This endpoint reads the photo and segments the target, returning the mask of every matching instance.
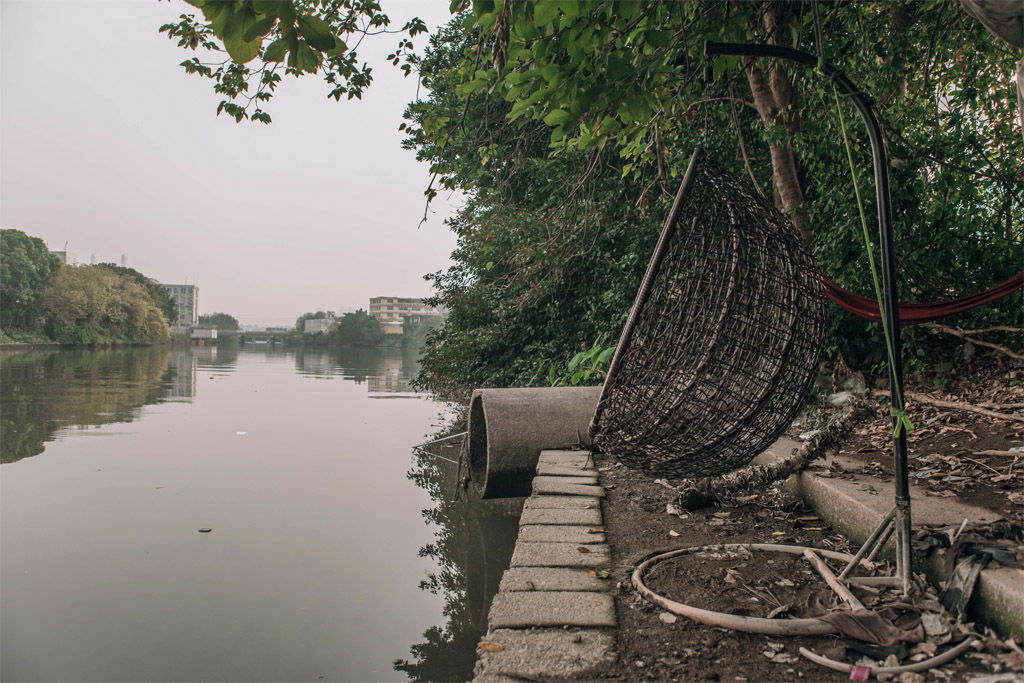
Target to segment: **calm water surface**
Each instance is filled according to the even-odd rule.
[[[224,344],[219,347],[4,353],[0,356],[0,672],[3,681],[290,681],[467,680],[488,606],[515,542],[518,503],[447,505],[454,488],[454,466],[439,457],[456,458],[456,448],[413,451],[413,446],[429,439],[446,419],[444,406],[410,390],[415,360],[374,350],[351,353],[282,351]]]

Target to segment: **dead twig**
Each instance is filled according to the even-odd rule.
[[[1020,456],[1024,455],[1024,452],[1020,451],[1006,450],[983,450],[981,451],[974,452],[975,455],[990,456]]]
[[[1024,415],[1007,413],[1002,413],[982,408],[972,404],[942,400],[934,398],[926,394],[911,392],[906,392],[904,396],[917,402],[932,405],[938,407],[975,413],[981,415],[1002,420],[1024,422]],[[889,396],[890,392],[886,390],[877,390],[872,393],[879,396]]]
[[[1019,354],[1003,346],[994,343],[981,340],[976,338],[976,336],[984,333],[996,331],[1009,332],[1024,333],[1024,329],[1009,327],[996,327],[986,328],[979,330],[962,330],[935,323],[931,323],[926,326],[932,330],[946,333],[963,339],[977,345],[994,349],[1012,358],[1020,360],[1024,360],[1024,355]]]

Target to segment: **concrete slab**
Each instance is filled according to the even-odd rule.
[[[556,508],[524,508],[520,521],[521,528],[528,525],[576,525],[597,526],[601,525],[602,519],[600,509],[594,508],[577,510]]]
[[[537,464],[537,476],[573,476],[586,477],[596,483],[597,479],[597,472],[591,467],[584,468],[580,467],[559,465]]]
[[[495,629],[487,634],[483,641],[501,644],[504,648],[501,652],[491,653],[480,648],[474,680],[483,683],[510,680],[545,680],[588,676],[605,670],[615,663],[614,640],[610,634],[594,630],[535,629],[529,630]]]
[[[610,563],[610,551],[606,545],[585,545],[573,543],[535,542],[517,542],[510,564],[511,567],[577,567],[591,569],[603,567]],[[587,552],[579,550],[583,547]]]
[[[595,497],[590,498],[583,496],[571,496],[545,495],[543,496],[532,496],[524,501],[523,509],[553,508],[578,510],[583,509],[600,509],[600,499]]]
[[[869,476],[854,474],[849,478],[825,477],[819,475],[825,468],[815,467],[792,476],[786,483],[787,488],[801,496],[828,524],[850,537],[856,544],[863,543],[893,506],[893,484]],[[968,610],[971,617],[987,622],[1006,634],[1024,639],[1024,574],[1011,569],[994,566],[982,571]],[[946,498],[935,498],[922,495],[922,489],[911,484],[912,520],[915,529],[924,525],[945,526],[959,525],[965,518],[975,524],[987,524],[1001,518],[990,511]],[[915,569],[928,575],[933,584],[944,578],[944,553],[940,551],[926,560],[914,559]],[[754,460],[759,463],[770,462],[791,452],[791,447],[782,440]],[[853,469],[860,464],[841,456],[834,460],[845,469]],[[894,540],[886,545],[889,557],[893,558]]]
[[[539,456],[538,463],[570,465],[583,466],[587,464],[593,464],[593,457],[589,450],[569,450],[549,449],[547,450],[542,450]]]
[[[584,569],[564,568],[513,567],[505,571],[498,589],[503,592],[530,591],[587,591],[598,592],[607,590],[609,581],[590,576],[589,571]]]
[[[614,627],[616,623],[613,597],[606,593],[590,592],[530,592],[498,593],[493,600],[489,615],[489,625],[491,629],[512,628],[528,628],[542,626]]]
[[[597,532],[590,532],[596,529],[603,529],[603,527],[571,526],[561,525],[528,525],[520,527],[518,542],[556,542],[582,544],[598,544],[605,543],[605,535],[603,531]]]
[[[605,493],[603,487],[589,483],[586,479],[579,477],[544,477],[538,476],[533,479],[533,493],[541,495],[575,495],[595,497],[603,497]]]

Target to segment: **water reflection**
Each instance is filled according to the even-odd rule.
[[[281,680],[311,680],[304,672],[358,680],[392,680],[400,673],[420,682],[470,680],[490,604],[514,546],[522,501],[450,502],[455,491],[458,448],[439,446],[406,459],[436,408],[424,401],[379,402],[365,398],[413,397],[409,383],[418,370],[417,356],[394,349],[296,350],[263,346],[244,348],[227,339],[218,346],[0,353],[0,453],[5,464],[42,453],[49,442],[63,441],[53,452],[74,457],[39,458],[9,470],[5,479],[5,613],[5,672],[25,672],[26,663],[51,662],[55,671],[92,671],[91,680],[245,679],[246,662],[261,662]],[[162,627],[173,630],[180,642],[172,651],[154,639],[146,653],[124,662],[69,645],[110,637],[123,642],[126,653],[139,650],[138,638]],[[64,439],[70,432],[118,422],[139,422],[130,433],[106,431],[107,439]],[[267,639],[250,652],[252,637],[230,640],[232,618],[251,626]],[[173,601],[176,621],[154,625],[150,616],[165,609],[162,596]],[[212,637],[234,655],[197,655]],[[373,608],[356,604],[351,585],[366,585]],[[199,526],[215,526],[214,543],[191,530]],[[110,611],[127,584],[135,597]],[[27,651],[55,643],[57,653]],[[267,613],[242,619],[265,602]],[[275,649],[278,628],[290,634]],[[142,407],[161,403],[175,404],[162,411]],[[303,624],[302,638],[285,628]],[[367,668],[376,657],[385,670]],[[393,605],[378,596],[395,596]]]
[[[169,393],[168,386],[177,384],[177,377],[168,347],[151,347],[94,351],[63,351],[0,353],[0,445],[0,462],[9,463],[44,452],[46,442],[53,441],[59,430],[66,428],[85,428],[119,422],[130,422],[136,419],[141,406],[158,402]],[[186,393],[191,390],[184,385],[179,391]]]
[[[458,448],[437,446],[428,451],[419,451],[409,478],[430,494],[434,506],[423,511],[424,518],[437,527],[436,540],[420,549],[420,556],[433,558],[439,569],[420,584],[421,589],[444,596],[446,624],[429,628],[423,635],[425,642],[411,645],[412,660],[396,660],[394,668],[416,681],[464,681],[472,679],[476,656],[476,646],[487,629],[487,615],[504,570],[509,566],[517,535],[523,499],[483,501],[454,500],[457,480],[457,466],[448,461],[458,458]]]

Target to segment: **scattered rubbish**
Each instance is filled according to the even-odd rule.
[[[244,435],[247,433],[244,431],[238,431],[237,430],[236,435]]]
[[[200,533],[208,533],[212,532],[212,528],[201,528],[197,530]]]
[[[494,653],[503,651],[505,648],[503,645],[495,642],[483,641],[478,644],[478,647],[486,651]]]
[[[672,537],[679,537],[680,535],[679,533],[674,530],[669,530],[668,534]]]
[[[805,432],[799,434],[798,437],[800,440],[807,441],[811,439],[818,434],[819,434],[821,430],[813,430]]]
[[[577,551],[581,553],[590,553],[591,551],[590,549],[585,546],[580,545],[582,546],[577,546]]]
[[[594,527],[596,528],[591,528],[587,530],[588,535],[589,534],[597,534],[604,533],[604,528],[598,527]]]
[[[851,399],[854,393],[850,391],[840,391],[829,396],[827,401],[831,404],[836,406],[843,405]]]
[[[610,577],[610,572],[606,570],[591,570],[588,575],[593,578],[606,579]]]

